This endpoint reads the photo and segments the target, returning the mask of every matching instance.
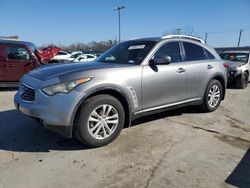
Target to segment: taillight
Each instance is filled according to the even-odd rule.
[[[225,63],[223,64],[226,69],[230,68],[229,67],[229,64],[227,63]]]

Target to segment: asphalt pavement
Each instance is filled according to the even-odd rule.
[[[149,187],[153,188],[158,187],[250,187],[250,86],[244,90],[234,89],[228,89],[226,96],[219,109],[211,113],[202,113],[194,107],[189,107],[144,117],[133,122],[131,127],[124,129],[119,137],[112,143],[104,147],[93,149],[87,148],[74,139],[66,139],[54,133],[44,129],[33,120],[15,110],[12,98],[17,90],[0,89],[0,188],[11,188],[16,187],[23,188],[72,187],[76,188],[97,187]]]

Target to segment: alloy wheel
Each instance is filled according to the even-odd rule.
[[[210,89],[208,93],[208,102],[209,106],[213,108],[217,105],[220,100],[220,89],[217,85],[213,85]]]
[[[109,137],[113,134],[116,129],[119,122],[119,115],[117,110],[111,105],[107,104],[103,104],[94,109],[89,116],[88,121],[88,131],[90,135],[96,139],[100,139],[99,140],[108,138]]]

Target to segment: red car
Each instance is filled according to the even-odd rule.
[[[4,40],[0,40],[0,87],[8,87],[17,86],[20,79],[24,74],[44,64],[47,64],[61,49],[57,47],[49,47],[39,50],[34,44],[30,42],[18,41]]]

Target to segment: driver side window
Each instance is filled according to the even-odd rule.
[[[9,46],[11,47],[7,47],[7,58],[10,60],[21,60],[19,61],[26,60],[30,60],[30,56],[27,50],[24,48],[16,46]]]
[[[157,56],[170,56],[171,58],[171,62],[181,62],[181,56],[180,52],[179,43],[177,42],[171,42],[167,43],[160,47],[157,52],[156,52],[154,56],[156,57]]]

